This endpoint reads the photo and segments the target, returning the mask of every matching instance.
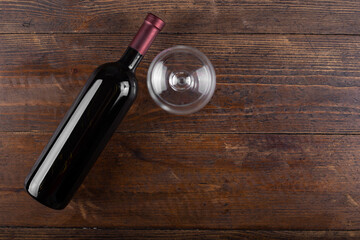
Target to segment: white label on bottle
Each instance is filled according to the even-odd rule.
[[[77,123],[81,117],[95,94],[100,86],[103,80],[99,78],[92,86],[88,92],[85,95],[73,113],[68,122],[54,143],[51,149],[42,163],[40,167],[33,178],[28,189],[29,193],[36,197],[38,196],[39,189],[42,182],[56,159],[59,153],[63,147],[66,141],[74,129]]]

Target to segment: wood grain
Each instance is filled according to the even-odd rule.
[[[327,229],[340,230],[355,230],[360,228],[359,202],[360,198],[359,190],[360,185],[359,164],[360,136],[296,135],[243,134],[137,133],[116,133],[68,207],[62,211],[51,210],[34,201],[23,189],[24,178],[50,137],[49,133],[0,133],[0,154],[2,158],[0,167],[0,226],[57,227],[140,228],[240,229],[315,230]]]
[[[101,240],[106,239],[145,239],[149,240],[154,239],[170,239],[175,240],[186,239],[204,239],[208,240],[223,239],[239,239],[243,240],[250,239],[268,240],[281,239],[288,240],[313,239],[317,240],[324,239],[360,239],[360,231],[269,231],[231,230],[132,230],[110,229],[94,229],[88,228],[84,229],[64,228],[0,228],[0,239],[24,240],[28,240],[32,239],[36,240],[51,239],[75,239],[82,240],[97,239]]]
[[[224,0],[206,0],[196,1],[190,0],[170,1],[166,2],[157,0],[148,1],[144,0],[136,1],[128,0],[124,1],[108,0],[63,1],[59,0],[54,1],[44,0],[12,1],[1,0],[0,5],[0,33],[7,33],[132,33],[136,31],[147,12],[153,12],[164,18],[167,23],[164,33],[215,33],[219,34],[232,33],[298,33],[321,34],[359,34],[360,30],[359,1],[322,0],[312,1],[308,0],[304,1],[293,0],[285,1],[276,1],[256,0],[250,1]]]
[[[130,113],[124,121],[120,131],[133,132],[247,132],[272,133],[360,133],[359,103],[360,71],[359,53],[358,49],[360,37],[354,36],[261,35],[185,35],[161,35],[157,40],[137,72],[140,88],[140,93]],[[0,43],[0,110],[1,120],[0,131],[36,131],[53,132],[74,99],[95,67],[102,63],[116,60],[122,52],[131,35],[109,35],[105,37],[96,34],[34,35],[15,34],[2,36]],[[168,114],[157,107],[148,94],[146,84],[146,73],[149,63],[154,56],[163,49],[178,44],[183,44],[197,47],[209,57],[215,66],[218,82],[215,94],[208,106],[198,113],[187,116],[177,116]]]
[[[320,0],[315,1],[223,0],[136,1],[94,0],[42,0],[12,1],[0,0],[0,239],[289,239],[360,239],[360,217],[360,170],[359,166],[360,146],[359,90],[360,86],[360,26],[360,1]],[[24,179],[66,111],[95,67],[105,62],[117,60],[148,12],[152,12],[160,16],[167,22],[167,26],[154,43],[137,72],[140,89],[138,99],[68,207],[62,211],[51,210],[34,201],[23,189]],[[200,112],[187,116],[178,116],[167,114],[155,105],[147,92],[146,74],[150,61],[163,49],[179,44],[194,46],[206,54],[215,66],[218,82],[215,94],[210,103]]]

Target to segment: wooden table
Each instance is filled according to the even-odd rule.
[[[192,238],[215,239],[245,238],[274,239],[330,238],[335,239],[360,239],[360,13],[360,1],[323,0],[313,1],[270,1],[260,0],[246,1],[220,0],[138,1],[96,0],[72,1],[48,0],[2,1],[0,6],[0,239],[119,239],[188,239]],[[165,19],[168,25],[156,40],[137,71],[140,92],[134,105],[68,207],[61,211],[51,210],[34,201],[23,189],[24,179],[53,132],[90,74],[96,66],[119,58],[146,15],[150,11]],[[204,109],[194,114],[183,116],[171,115],[161,110],[150,98],[146,85],[146,73],[152,59],[162,50],[175,45],[188,45],[198,48],[209,57],[216,69],[217,85],[214,97]]]

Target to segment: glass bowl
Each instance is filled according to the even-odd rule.
[[[210,100],[214,92],[216,84],[216,77],[214,68],[208,58],[201,52],[195,48],[186,46],[174,46],[163,51],[156,56],[150,65],[147,76],[147,84],[149,92],[154,101],[163,109],[174,114],[188,114],[196,112],[205,106]]]

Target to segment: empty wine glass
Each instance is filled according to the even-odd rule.
[[[214,68],[208,58],[198,50],[192,47],[184,46],[174,46],[163,51],[156,56],[149,67],[147,78],[147,84],[150,95],[161,108],[173,114],[188,114],[196,112],[206,105],[210,100],[214,92],[216,84],[216,77]]]

